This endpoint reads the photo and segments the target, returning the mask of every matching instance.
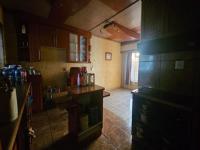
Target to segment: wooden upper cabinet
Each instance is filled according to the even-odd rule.
[[[54,35],[56,35],[55,39],[56,37],[56,41],[55,45],[56,43],[55,47],[60,48],[65,48],[65,50],[68,46],[69,42],[68,43],[69,39],[69,34],[67,30],[60,29],[56,29],[56,34]]]
[[[55,37],[55,28],[51,27],[52,26],[40,25],[39,28],[39,34],[40,44],[41,46],[54,47],[56,42]]]
[[[30,61],[40,61],[40,45],[38,37],[39,37],[39,25],[37,24],[29,24],[29,31],[28,35],[29,39],[29,51]]]
[[[68,46],[68,32],[67,30],[51,27],[53,26],[40,25],[39,29],[40,45],[43,46],[59,48],[65,48],[65,50]]]
[[[191,1],[193,2],[188,3],[187,1],[159,0],[142,0],[142,25],[141,38],[142,40],[146,40],[164,37],[170,36],[189,31],[197,29],[199,29],[200,24],[196,22],[199,20],[200,16],[198,5],[198,1],[192,0]]]
[[[34,24],[30,23],[29,24],[25,23],[19,23],[17,26],[17,40],[18,56],[18,60],[21,61],[29,61],[31,62],[40,61],[40,51],[39,38],[38,40],[39,34],[39,26],[38,24]]]
[[[141,38],[142,40],[151,39],[156,37],[162,36],[167,32],[168,28],[168,13],[166,1],[160,0],[156,0],[156,2],[152,4],[153,0],[144,0],[142,3],[142,27]],[[159,16],[158,14],[159,11]]]

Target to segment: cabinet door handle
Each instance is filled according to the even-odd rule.
[[[38,55],[38,59],[40,62],[41,58],[41,52],[39,48]]]
[[[55,34],[53,37],[53,41],[54,43],[53,42],[53,47],[55,47]]]
[[[57,36],[55,32],[54,37],[54,47],[57,47]]]
[[[58,47],[58,38],[56,34],[56,47]]]

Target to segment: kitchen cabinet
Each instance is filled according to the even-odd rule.
[[[68,47],[69,35],[68,31],[63,29],[56,29],[56,38],[55,36],[56,40],[56,44],[55,47],[60,48],[65,48],[66,49]]]
[[[56,42],[55,35],[55,31],[56,29],[51,26],[44,25],[40,25],[39,28],[39,34],[40,44],[41,46],[54,47]]]
[[[37,24],[29,24],[29,35],[28,33],[29,41],[29,49],[30,61],[34,62],[35,61],[40,61],[40,56],[41,58],[40,51],[40,46],[38,36],[39,38],[39,25]]]
[[[78,43],[79,39],[79,38],[77,34],[70,33],[69,36],[69,55],[68,53],[69,57],[68,61],[74,62],[78,62],[79,60],[79,41]]]
[[[79,34],[71,33],[69,33],[69,49],[67,61],[70,62],[89,62],[89,41],[87,37],[83,35]]]
[[[97,85],[92,85],[94,86],[80,87],[70,87],[69,90],[70,95],[71,93],[72,99],[67,101],[67,108],[69,115],[69,135],[72,135],[70,136],[76,139],[74,140],[80,144],[80,145],[89,140],[91,140],[101,135],[101,133],[103,125],[103,94],[104,88]]]
[[[192,137],[193,139],[194,134],[192,130],[193,118],[192,108],[182,104],[180,100],[178,103],[173,100],[178,99],[185,101],[190,98],[182,97],[176,95],[168,93],[164,93],[160,91],[146,89],[142,90],[140,89],[137,91],[132,91],[133,96],[132,129],[132,134],[134,138],[132,138],[135,149],[144,150],[148,149],[151,150],[177,150],[175,149],[184,150],[191,150],[197,148],[192,148],[193,144]],[[167,94],[167,99],[165,94]],[[192,101],[192,98],[189,99]]]
[[[51,27],[53,26],[40,25],[40,45],[43,46],[59,48],[65,48],[65,50],[68,46],[68,32],[67,30]]]
[[[80,30],[74,30],[74,28],[68,28],[50,25],[43,23],[44,24],[39,23],[36,21],[29,21],[25,20],[25,21],[18,20],[17,23],[17,39],[18,55],[19,61],[28,61],[33,62],[40,61],[41,57],[41,47],[45,47],[60,48],[66,49],[67,57],[67,62],[76,62],[74,63],[81,62],[90,62],[89,44],[90,40],[90,35],[79,31]]]
[[[175,35],[183,32],[188,31],[194,30],[199,28],[199,23],[197,23],[198,18],[200,18],[200,14],[198,12],[199,8],[197,2],[193,0],[189,4],[187,1],[183,1],[177,0],[179,1],[159,0],[143,0],[142,3],[142,25],[141,38],[142,40],[146,40],[158,38]]]
[[[29,61],[30,57],[29,52],[29,41],[28,37],[27,28],[28,27],[27,24],[21,23],[22,24],[17,24],[17,48],[18,60],[21,61]]]
[[[17,27],[17,42],[18,56],[18,60],[21,61],[39,61],[40,59],[40,47],[38,38],[39,34],[38,30],[38,26],[39,25],[35,24],[20,23]]]
[[[42,76],[40,75],[30,75],[28,76],[28,80],[31,84],[32,88],[32,98],[33,96],[32,110],[34,113],[41,112],[43,109],[43,100],[42,85]]]
[[[80,40],[79,41],[80,45],[79,43],[80,47],[79,56],[79,60],[82,62],[87,61],[87,55],[88,47],[87,38],[82,35],[80,35]]]

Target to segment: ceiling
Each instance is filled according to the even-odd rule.
[[[33,14],[39,16],[47,18],[51,10],[51,5],[50,0],[0,0],[0,3],[3,4],[4,7],[11,10],[19,10]]]
[[[138,37],[134,37],[127,39],[123,39],[123,34],[121,39],[119,38],[115,39],[113,33],[114,32],[108,32],[108,29],[103,28],[106,23],[113,21],[126,28],[135,32],[140,33],[141,19],[141,1],[133,0],[0,0],[4,7],[13,10],[19,10],[50,19],[57,22],[62,23],[69,25],[92,32],[94,35],[105,38],[120,42],[134,40],[138,40]],[[113,29],[110,27],[109,31]],[[117,15],[113,17],[113,15]],[[123,9],[126,8],[128,9]]]

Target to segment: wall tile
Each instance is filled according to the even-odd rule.
[[[192,51],[184,51],[186,52],[181,52],[171,53],[167,53],[161,54],[161,59],[162,61],[175,60],[191,60],[195,58],[196,54],[196,52]]]
[[[150,61],[148,62],[140,62],[139,67],[139,87],[143,86],[146,87],[158,88],[159,84],[159,75],[158,75],[160,71],[160,62],[158,61]]]
[[[143,86],[148,87],[152,87],[169,92],[190,96],[194,95],[195,91],[197,95],[200,83],[200,52],[194,51],[188,51],[186,52],[178,52],[161,54],[153,55],[141,55],[140,57],[139,78],[139,87]],[[183,60],[184,62],[184,69],[180,70],[175,70],[175,61],[178,60]]]
[[[140,61],[159,61],[160,59],[160,55],[159,54],[157,55],[146,55],[140,54]]]
[[[193,93],[193,89],[194,71],[193,69],[194,65],[194,61],[187,61],[187,59],[184,63],[184,69],[182,70],[175,70],[175,61],[162,61],[161,64],[160,83],[160,89],[174,93],[191,96]]]

